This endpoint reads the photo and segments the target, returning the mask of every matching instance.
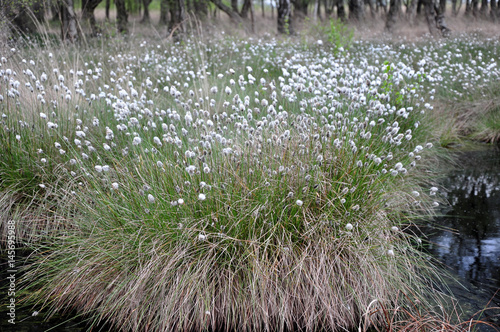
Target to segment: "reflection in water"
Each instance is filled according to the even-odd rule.
[[[438,218],[435,222],[442,230],[435,230],[427,237],[431,243],[430,249],[442,262],[458,273],[461,278],[481,288],[488,288],[495,292],[500,286],[500,153],[498,149],[487,149],[489,150],[462,153],[457,157],[461,168],[454,171],[441,183],[447,191],[443,194],[451,205],[443,217]]]

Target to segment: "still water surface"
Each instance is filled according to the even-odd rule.
[[[500,306],[500,173],[500,147],[496,147],[483,147],[473,151],[457,153],[456,158],[457,165],[442,182],[443,190],[443,195],[450,205],[443,209],[443,216],[438,218],[433,222],[432,227],[427,228],[430,252],[446,265],[464,287],[452,285],[452,291],[469,315],[485,307],[490,299],[490,306]],[[500,310],[489,310],[488,316],[500,315]],[[498,318],[491,318],[498,323]]]

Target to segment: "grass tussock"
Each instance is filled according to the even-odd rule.
[[[440,78],[429,58],[408,57],[418,54],[398,45],[380,45],[361,42],[337,56],[338,45],[311,43],[298,46],[270,38],[251,42],[230,38],[185,41],[181,44],[131,38],[121,42],[102,40],[84,47],[43,48],[35,57],[29,48],[2,58],[1,96],[0,159],[0,206],[7,220],[16,220],[17,237],[33,250],[23,281],[26,302],[44,311],[55,312],[74,309],[89,317],[93,325],[107,323],[119,330],[147,331],[184,330],[340,330],[384,325],[391,310],[399,320],[410,322],[416,311],[428,308],[441,296],[431,285],[439,275],[431,259],[419,250],[422,241],[408,230],[420,219],[433,214],[438,188],[430,186],[433,123],[428,122],[432,113],[433,83]]]

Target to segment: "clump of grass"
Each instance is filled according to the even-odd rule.
[[[365,316],[367,322],[372,314],[383,312],[385,319],[382,324],[374,325],[374,329],[378,331],[473,331],[485,329],[493,331],[499,331],[498,325],[482,318],[487,311],[494,313],[500,309],[500,308],[490,306],[491,300],[487,303],[485,308],[477,312],[465,320],[455,299],[447,303],[453,307],[448,308],[438,304],[434,307],[423,307],[409,299],[407,294],[401,293],[398,298],[403,297],[410,301],[413,310],[409,311],[405,308],[399,307],[389,309],[383,304],[373,302]]]
[[[41,99],[11,73],[5,76],[12,86],[0,91],[4,96],[0,147],[12,157],[0,165],[2,193],[14,192],[37,200],[33,207],[50,207],[46,225],[54,218],[61,222],[48,235],[36,231],[31,265],[27,268],[24,286],[40,310],[59,311],[73,308],[93,318],[95,324],[105,321],[120,330],[227,330],[348,329],[356,327],[373,301],[393,308],[395,295],[412,291],[416,297],[397,303],[411,312],[415,300],[427,307],[432,278],[439,277],[428,257],[417,249],[420,240],[405,230],[418,218],[432,213],[434,189],[425,189],[426,151],[431,148],[429,127],[420,122],[431,108],[416,95],[426,71],[399,64],[368,65],[365,60],[348,55],[338,60],[327,46],[299,52],[295,46],[270,40],[252,43],[230,40],[202,42],[186,41],[183,46],[166,46],[151,41],[113,46],[98,55],[69,53],[65,64],[43,54],[44,67],[37,68],[15,56],[4,63],[19,65],[19,73],[42,86]],[[16,169],[31,170],[22,187],[16,187]],[[372,324],[381,324],[385,318],[383,311],[371,315]],[[4,208],[10,210],[12,201],[6,198]],[[40,80],[46,70],[46,82]]]

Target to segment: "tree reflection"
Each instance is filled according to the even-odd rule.
[[[489,285],[495,289],[500,288],[500,153],[496,150],[484,151],[464,154],[459,157],[464,169],[454,171],[443,183],[443,187],[447,189],[445,196],[451,205],[445,216],[440,218],[435,221],[443,230],[436,231],[428,238],[432,245],[431,250],[443,263],[457,271],[459,275],[472,283],[483,286]],[[455,232],[446,231],[443,229],[451,229]]]

